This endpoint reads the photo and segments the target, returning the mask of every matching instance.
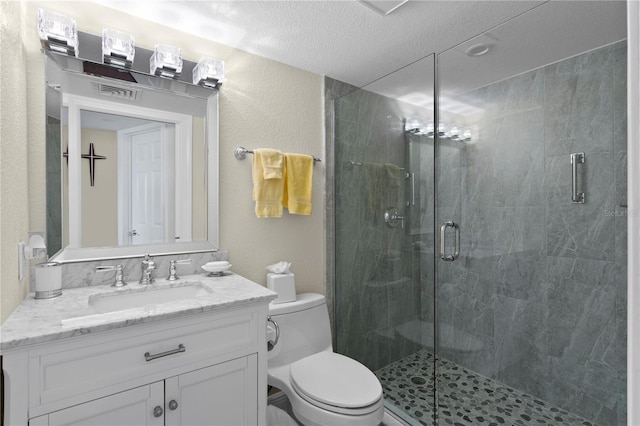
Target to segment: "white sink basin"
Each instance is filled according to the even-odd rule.
[[[126,289],[106,294],[94,295],[90,297],[88,303],[91,310],[97,313],[104,313],[147,306],[173,302],[182,299],[187,299],[207,295],[212,292],[209,288],[198,282],[192,282],[170,287],[156,287],[152,284],[147,287],[130,289]]]

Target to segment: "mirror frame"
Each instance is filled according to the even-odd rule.
[[[69,240],[69,245],[50,257],[50,261],[64,263],[140,257],[146,254],[163,255],[217,251],[219,244],[219,140],[218,128],[219,122],[218,90],[194,85],[186,81],[185,75],[191,77],[191,70],[196,63],[184,61],[181,80],[172,80],[151,75],[135,69],[126,71],[136,78],[137,83],[125,82],[105,76],[97,76],[93,73],[84,73],[86,63],[96,65],[101,68],[107,67],[117,72],[118,68],[84,59],[67,56],[44,50],[45,62],[51,59],[63,73],[73,73],[88,74],[94,79],[136,86],[147,89],[160,90],[166,93],[172,93],[176,96],[187,96],[200,98],[206,101],[205,129],[205,139],[206,159],[205,164],[207,205],[207,239],[203,241],[179,242],[125,246],[101,247],[74,247]],[[150,63],[144,57],[153,53],[136,47],[136,60],[142,55],[142,63]],[[95,44],[97,36],[80,33],[81,48],[83,39],[92,38]],[[74,217],[78,218],[79,212],[69,211],[69,222]],[[63,108],[62,98],[66,94],[61,94],[58,107]],[[69,153],[73,151],[70,138]]]

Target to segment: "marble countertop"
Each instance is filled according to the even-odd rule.
[[[209,277],[203,274],[184,276],[179,280],[171,283],[161,279],[148,286],[140,286],[136,281],[120,289],[106,285],[64,289],[61,296],[51,299],[36,300],[31,293],[0,327],[0,351],[87,334],[184,316],[189,314],[209,312],[224,308],[240,306],[255,302],[268,302],[276,298],[276,293],[254,282],[232,273],[219,277]],[[187,285],[194,282],[201,283],[204,288],[201,292],[206,294],[194,297],[175,300],[166,303],[150,304],[133,308],[103,313],[97,313],[88,302],[117,293],[137,293]]]

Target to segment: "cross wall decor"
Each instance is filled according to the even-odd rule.
[[[95,153],[94,144],[90,142],[89,153],[87,154],[82,154],[82,159],[89,159],[90,182],[93,188],[95,181],[95,160],[107,159],[107,157],[105,156],[98,155]]]

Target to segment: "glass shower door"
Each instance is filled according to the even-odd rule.
[[[521,38],[535,44],[535,34],[521,34],[530,19],[545,21],[535,11],[438,55],[439,104],[436,149],[436,219],[438,246],[436,304],[438,339],[438,423],[509,424],[625,424],[626,195],[625,76],[626,45],[624,41],[516,69],[508,48],[497,42]],[[487,56],[468,56],[463,53],[483,43],[489,43]]]
[[[360,89],[353,88],[350,92],[334,101],[335,185],[335,299],[336,351],[358,360],[369,368],[380,378],[385,394],[386,405],[409,422],[430,424],[434,406],[433,343],[433,240],[434,154],[433,133],[426,134],[430,122],[433,128],[434,78],[434,56],[430,56]]]

